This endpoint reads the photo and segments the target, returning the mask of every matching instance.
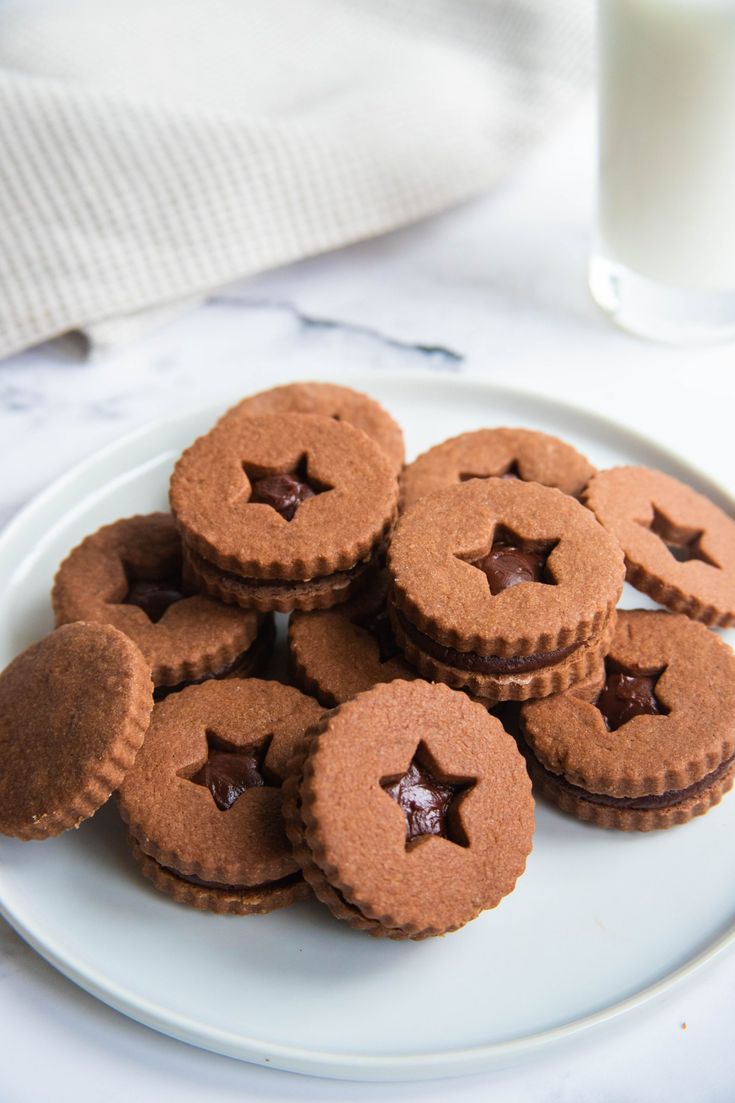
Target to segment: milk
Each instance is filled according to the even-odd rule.
[[[600,249],[612,260],[642,276],[669,287],[704,292],[735,291],[735,0],[599,0],[600,174],[599,209]]]

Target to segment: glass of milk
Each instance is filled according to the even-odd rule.
[[[680,342],[735,338],[735,0],[598,0],[600,145],[598,235],[590,266],[592,296],[620,326],[650,338]]]

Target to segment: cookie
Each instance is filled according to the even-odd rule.
[[[220,422],[234,423],[241,418],[264,414],[295,413],[322,415],[351,424],[361,430],[375,442],[387,456],[396,475],[400,474],[404,459],[404,442],[401,428],[385,409],[374,399],[350,388],[330,383],[304,382],[278,386],[246,398],[226,412]]]
[[[614,630],[615,607],[622,589],[625,568],[618,544],[580,503],[558,490],[529,482],[488,477],[455,485],[419,501],[398,522],[388,555],[392,586],[389,612],[396,639],[408,660],[423,676],[465,689],[490,701],[521,700],[559,692],[588,677],[595,671]]]
[[[373,935],[397,939],[420,939],[458,929],[512,891],[530,853],[534,821],[530,782],[516,744],[494,717],[464,694],[418,680],[377,685],[330,713],[293,760],[283,787],[285,825],[296,856],[315,894],[338,918]]]
[[[541,792],[566,812],[600,826],[643,831],[684,823],[717,803],[735,780],[735,655],[719,637],[682,615],[641,610],[620,612],[616,631],[606,659],[606,682],[593,704],[565,693],[522,706],[521,725],[529,750],[529,769]]]
[[[281,414],[226,420],[187,449],[174,468],[170,491],[172,511],[186,548],[187,564],[199,585],[222,601],[261,611],[324,608],[347,600],[362,584],[366,570],[377,562],[393,523],[397,506],[397,485],[388,460],[375,443],[353,426],[330,418],[299,414]]]
[[[110,625],[75,623],[63,626],[25,650],[0,674],[0,832],[26,840],[47,838],[79,825],[107,801],[136,757],[147,729],[153,701],[149,667],[137,647],[122,633]]]
[[[579,496],[595,470],[586,458],[564,441],[541,432],[518,428],[493,428],[464,433],[429,449],[405,468],[400,480],[400,506],[402,513],[421,498],[449,486],[475,478],[497,477],[536,482],[559,489],[572,496]]]
[[[280,785],[295,747],[322,714],[321,706],[297,690],[272,681],[238,680],[210,681],[187,688],[156,705],[146,740],[133,768],[127,774],[119,790],[119,810],[142,854],[137,857],[147,877],[160,889],[181,902],[210,910],[245,914],[270,911],[302,898],[307,891],[287,840],[280,811]]]
[[[152,668],[153,683],[158,687],[173,687],[210,677],[223,677],[233,673],[243,676],[256,670],[265,660],[273,628],[255,613],[227,606],[195,591],[182,579],[182,544],[170,514],[156,513],[124,519],[103,527],[83,540],[62,563],[55,578],[51,599],[57,625],[79,620],[112,624],[135,642]]]
[[[711,626],[735,625],[735,521],[705,497],[679,481],[661,472],[641,467],[619,467],[596,473],[585,492],[584,501],[603,525],[619,540],[625,555],[628,582],[668,608]]]
[[[409,680],[417,676],[405,661],[393,635],[386,607],[388,584],[387,572],[383,571],[375,575],[361,593],[346,604],[324,611],[308,613],[293,613],[289,619],[288,642],[292,681],[329,708],[346,701],[375,684],[401,679]]]
[[[198,685],[209,680],[216,680],[257,677],[265,673],[272,655],[276,638],[276,631],[273,615],[259,615],[260,625],[257,636],[249,648],[230,663],[223,664],[196,678],[190,678],[174,685],[158,685],[154,691],[154,702],[159,702],[171,694],[178,692],[190,685]]]
[[[213,884],[205,885],[194,878],[186,879],[160,865],[145,853],[133,837],[129,836],[128,841],[132,855],[142,873],[158,890],[183,904],[202,910],[225,914],[265,914],[307,898],[312,893],[304,879],[285,880],[280,885],[272,886],[230,888]]]

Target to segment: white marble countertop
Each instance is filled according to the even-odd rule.
[[[585,264],[592,222],[591,114],[584,110],[493,195],[416,227],[229,288],[209,303],[137,345],[89,362],[72,345],[43,347],[0,364],[0,446],[7,472],[0,486],[0,524],[72,463],[128,430],[169,411],[211,401],[224,391],[252,391],[279,380],[341,370],[466,372],[584,405],[647,433],[692,460],[735,492],[731,437],[735,399],[734,348],[676,349],[645,344],[618,332],[593,308],[585,288]],[[193,1049],[147,1030],[103,1006],[56,973],[2,924],[0,931],[0,1099],[9,1103],[54,1100],[180,1100],[255,1098],[266,1100],[434,1100],[451,1093],[458,1100],[486,1100],[616,1101],[624,1098],[721,1100],[730,1097],[735,1065],[731,1031],[735,978],[735,953],[728,953],[657,1002],[557,1053],[551,1051],[527,1066],[453,1082],[395,1086],[330,1083],[252,1067]]]

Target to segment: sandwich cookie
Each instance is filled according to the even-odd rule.
[[[624,550],[628,581],[636,588],[668,608],[711,626],[735,625],[735,521],[704,496],[662,472],[640,467],[619,467],[596,473],[585,492],[584,500],[603,526],[617,538]]]
[[[388,554],[392,586],[389,610],[395,637],[410,664],[426,677],[468,690],[491,703],[504,700],[522,700],[562,691],[594,674],[613,634],[616,604],[624,581],[623,557],[618,544],[582,505],[557,489],[520,481],[491,478],[470,480],[422,499],[400,519]]]
[[[534,821],[530,782],[520,753],[498,720],[464,694],[418,680],[377,685],[327,715],[293,760],[283,790],[287,831],[304,874],[316,895],[340,919],[375,936],[397,939],[421,939],[457,929],[512,891],[530,853]]]
[[[263,414],[296,413],[320,415],[348,423],[361,430],[375,442],[387,456],[395,475],[400,473],[404,459],[404,442],[401,427],[378,402],[367,395],[344,386],[321,382],[304,382],[278,386],[246,398],[226,412],[220,422],[232,423],[242,418]]]
[[[289,904],[308,895],[308,889],[293,858],[282,821],[280,788],[288,761],[307,731],[322,715],[321,706],[292,687],[257,679],[206,682],[184,689],[156,706],[147,738],[135,764],[124,779],[119,792],[119,808],[133,841],[133,853],[145,874],[155,886],[178,901],[205,910],[243,914],[264,913]]]
[[[567,443],[545,433],[519,428],[493,428],[464,433],[429,449],[405,468],[400,480],[400,508],[403,513],[421,498],[449,486],[476,478],[496,477],[536,482],[555,487],[575,497],[583,490],[595,470],[588,460]]]
[[[735,779],[735,655],[719,637],[681,615],[651,611],[621,611],[606,662],[606,682],[593,704],[566,693],[523,705],[521,716],[529,769],[541,793],[563,810],[599,826],[644,831],[684,823],[718,803]]]
[[[62,562],[53,584],[52,601],[57,625],[79,620],[111,624],[135,642],[152,668],[157,699],[173,689],[212,677],[245,676],[259,672],[268,658],[274,633],[271,619],[224,604],[195,591],[183,578],[181,541],[170,514],[156,513],[119,520],[89,536]]]
[[[362,585],[368,568],[377,562],[393,524],[397,506],[397,484],[387,458],[373,441],[349,424],[319,416],[284,413],[225,421],[192,445],[175,465],[170,490],[172,511],[186,547],[186,563],[198,585],[222,601],[261,611],[326,608],[347,600]]]

